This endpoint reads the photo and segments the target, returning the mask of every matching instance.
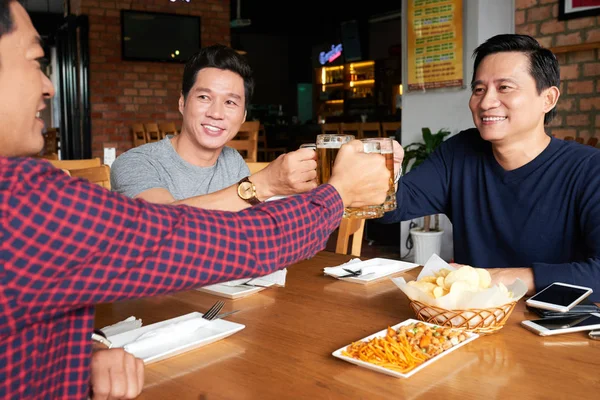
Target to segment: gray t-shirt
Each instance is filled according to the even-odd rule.
[[[155,188],[163,188],[168,190],[176,200],[180,200],[195,196],[207,194],[229,187],[250,174],[248,167],[244,160],[238,151],[229,147],[224,147],[215,164],[209,167],[200,167],[192,165],[180,157],[171,144],[170,136],[160,141],[135,147],[119,156],[113,163],[111,167],[111,189],[132,198],[147,190]]]

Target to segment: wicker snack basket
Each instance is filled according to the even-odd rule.
[[[501,306],[483,309],[449,310],[425,304],[415,300],[410,300],[409,304],[418,319],[427,322],[442,326],[463,329],[467,331],[482,334],[489,334],[494,333],[502,328],[514,309],[517,301],[510,302]]]

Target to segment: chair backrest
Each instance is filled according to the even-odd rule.
[[[251,174],[253,174],[265,168],[269,163],[270,162],[246,162],[246,164],[247,164]]]
[[[258,134],[260,123],[259,121],[245,121],[242,125],[236,136],[226,144],[231,147],[239,151],[247,162],[257,162]]]
[[[111,189],[110,180],[110,167],[104,164],[99,166],[87,168],[79,169],[69,170],[71,177],[78,177],[86,179],[103,187],[110,190]]]
[[[335,253],[347,255],[348,253],[349,242],[352,238],[352,243],[349,254],[360,258],[365,224],[365,219],[343,218],[339,227]]]
[[[57,154],[59,149],[59,140],[60,142],[59,133],[59,128],[48,128],[44,135],[44,154]]]
[[[397,134],[397,132],[401,127],[401,122],[399,121],[396,121],[392,122],[381,122],[382,130],[382,136],[386,137],[395,136],[397,140],[401,140],[400,139]]]
[[[145,129],[143,124],[141,123],[132,123],[131,126],[132,137],[133,143],[133,147],[136,147],[143,144],[147,143],[147,141]]]
[[[355,123],[341,123],[341,128],[340,126],[341,132],[339,133],[354,135],[356,139],[360,138],[360,124],[362,124],[357,122]]]
[[[358,138],[383,137],[382,136],[381,126],[379,122],[361,122],[360,125],[360,129]]]
[[[323,123],[325,124],[321,124],[321,133],[324,134],[340,134],[341,132],[341,127],[340,123]]]
[[[68,170],[70,171],[73,170],[101,166],[102,164],[101,159],[98,157],[90,159],[63,160],[49,160],[55,167]]]
[[[146,134],[146,139],[147,143],[156,142],[162,140],[159,128],[157,123],[144,123],[144,126]]]
[[[259,124],[258,135],[258,139],[257,137],[258,143],[258,147],[261,148],[267,148],[267,139],[266,132],[265,128],[263,124]]]
[[[598,138],[594,137],[590,137],[592,138],[589,138],[587,143],[586,144],[590,146],[595,147],[598,143]]]
[[[161,139],[163,139],[168,135],[172,135],[174,136],[178,134],[178,132],[176,126],[174,122],[164,122],[162,123],[158,123],[158,127],[161,137]]]

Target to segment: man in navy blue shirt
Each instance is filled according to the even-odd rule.
[[[403,177],[397,191],[398,209],[385,215],[381,222],[396,222],[436,213],[445,213],[453,223],[454,255],[456,263],[489,268],[495,282],[511,283],[518,277],[526,283],[531,294],[556,281],[588,286],[594,289],[591,300],[600,302],[600,151],[593,147],[560,140],[546,134],[544,126],[552,120],[559,95],[560,72],[557,60],[549,50],[543,48],[531,36],[505,34],[492,37],[476,49],[470,101],[469,105],[476,128],[463,131],[447,140],[422,164]]]

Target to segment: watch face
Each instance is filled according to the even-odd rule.
[[[239,195],[244,199],[249,199],[255,196],[252,188],[252,183],[250,182],[242,182],[239,186],[238,191]]]

